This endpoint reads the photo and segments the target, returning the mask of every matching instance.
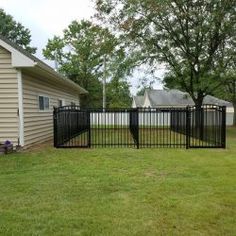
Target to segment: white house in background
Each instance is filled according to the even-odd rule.
[[[134,96],[133,98],[132,107],[135,108],[139,107],[143,108],[148,107],[152,108],[165,107],[185,107],[189,105],[194,105],[194,103],[192,99],[188,93],[180,91],[180,90],[173,89],[169,90],[153,90],[147,89],[149,90],[145,90],[144,96]],[[227,125],[232,125],[233,123],[233,115],[234,111],[232,103],[229,102],[209,95],[206,95],[203,101],[203,104],[212,104],[222,106],[226,106],[226,121]]]
[[[132,104],[132,108],[143,107],[144,101],[144,96],[133,96]]]
[[[68,79],[58,73],[46,64],[0,35],[0,143],[6,140],[12,141],[14,145],[19,145],[23,147],[28,147],[36,143],[44,142],[51,139],[53,135],[53,107],[57,106],[74,104],[79,105],[80,103],[80,95],[87,93],[87,91]]]

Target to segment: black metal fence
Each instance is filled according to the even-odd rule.
[[[54,146],[58,148],[85,147],[134,147],[138,148],[149,147],[174,147],[197,148],[225,148],[225,133],[226,111],[225,107],[210,105],[205,105],[198,109],[194,106],[177,108],[156,108],[120,109],[81,109],[77,106],[67,106],[54,108]]]

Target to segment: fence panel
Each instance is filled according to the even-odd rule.
[[[60,108],[55,108],[54,111],[54,146],[57,147],[89,147],[90,145],[90,124],[89,111],[82,111],[81,112],[80,107],[74,106],[68,106]]]
[[[190,134],[189,132],[190,139],[189,148],[202,148],[204,147],[209,148],[213,147],[214,148],[225,148],[225,139],[226,133],[225,135],[226,121],[226,111],[225,107],[221,107],[213,105],[205,105],[198,109],[195,107],[190,107]]]
[[[91,137],[91,147],[109,147],[113,146],[118,147],[135,147],[135,142],[130,131],[130,115],[129,110],[119,109],[106,109],[106,111],[99,109],[94,110],[90,110]]]
[[[180,123],[173,118],[173,114],[180,114],[180,117],[185,115],[185,109],[175,108],[157,108],[153,109],[139,109],[139,118],[140,122],[139,129],[139,138],[140,144],[139,142],[140,147],[186,147],[186,140],[185,136],[181,132],[179,127]]]

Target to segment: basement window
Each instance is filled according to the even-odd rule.
[[[40,94],[39,99],[39,110],[41,111],[45,111],[49,110],[49,97],[45,96],[41,96]]]

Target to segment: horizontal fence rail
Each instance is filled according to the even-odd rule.
[[[225,148],[225,130],[226,114],[225,107],[210,105],[205,105],[197,109],[196,106],[175,108],[148,108],[126,109],[82,109],[77,106],[67,106],[54,108],[54,146],[58,148],[85,147],[133,147],[137,148],[154,147],[174,147],[197,148]]]

